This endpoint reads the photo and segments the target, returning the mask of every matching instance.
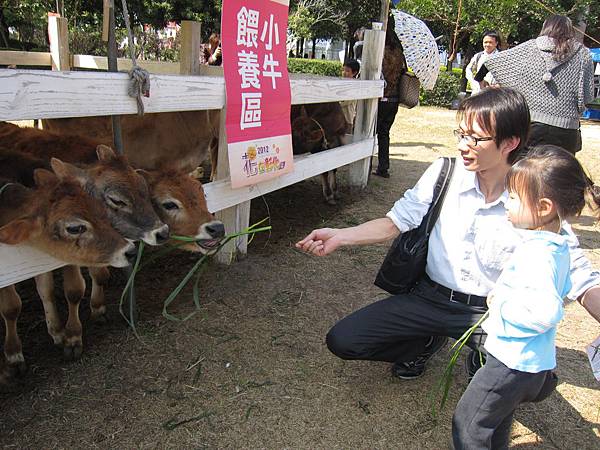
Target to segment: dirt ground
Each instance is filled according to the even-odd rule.
[[[252,222],[271,216],[272,234],[255,237],[246,259],[229,267],[209,266],[201,280],[202,311],[184,324],[168,321],[161,314],[163,301],[194,262],[196,257],[178,252],[161,258],[137,277],[137,299],[140,311],[137,339],[119,316],[118,301],[125,275],[115,273],[107,295],[110,300],[107,324],[89,323],[87,301],[82,304],[85,353],[80,361],[66,364],[46,333],[42,308],[29,281],[19,287],[24,299],[24,311],[19,326],[30,371],[23,380],[0,393],[0,448],[299,448],[348,449],[352,448],[445,449],[450,443],[451,413],[467,383],[462,358],[455,374],[449,402],[436,424],[430,415],[430,396],[450,355],[448,347],[434,358],[423,378],[408,383],[391,378],[388,363],[343,361],[330,354],[324,344],[325,333],[341,317],[385,295],[371,283],[387,248],[383,245],[342,250],[327,258],[310,257],[295,250],[292,244],[316,226],[350,226],[385,214],[396,199],[413,184],[431,161],[442,155],[453,155],[456,147],[450,132],[455,127],[454,112],[433,107],[399,111],[392,135],[392,175],[389,180],[374,178],[364,192],[345,191],[337,207],[322,202],[318,179],[307,180],[252,202]],[[511,442],[516,449],[600,449],[600,391],[583,350],[599,333],[600,327],[578,304],[568,304],[558,335],[558,393],[539,405],[522,407],[517,414]],[[577,156],[600,181],[600,122],[584,124],[584,150]],[[576,225],[583,247],[596,266],[600,268],[600,239],[591,218],[585,214]],[[187,288],[170,311],[182,316],[191,310],[191,290]],[[62,293],[56,288],[62,306]]]

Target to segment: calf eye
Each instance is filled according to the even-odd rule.
[[[162,207],[166,210],[172,210],[179,209],[179,206],[174,202],[168,201],[162,203]]]
[[[124,201],[117,197],[112,196],[108,195],[107,198],[112,207],[122,208],[127,206],[127,203]]]
[[[67,232],[72,235],[80,235],[86,232],[88,228],[84,225],[70,225],[66,227]]]

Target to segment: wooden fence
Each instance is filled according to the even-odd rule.
[[[383,82],[380,78],[385,32],[370,30],[366,31],[360,80],[296,75],[291,75],[292,104],[304,104],[359,99],[353,140],[351,144],[316,154],[297,156],[294,161],[294,171],[270,181],[232,190],[229,179],[226,133],[224,127],[225,85],[221,69],[198,65],[200,24],[184,20],[182,24],[182,50],[180,64],[140,61],[139,65],[151,71],[151,97],[143,99],[146,113],[176,111],[220,109],[221,113],[218,164],[215,181],[204,185],[208,206],[224,222],[228,232],[238,231],[248,226],[251,199],[344,165],[349,165],[349,185],[360,187],[366,186],[370,159],[375,148],[374,128],[378,97],[382,96]],[[13,121],[52,118],[132,114],[137,113],[136,101],[127,95],[129,76],[125,73],[112,73],[96,71],[68,71],[73,68],[106,69],[106,58],[84,55],[69,55],[65,18],[49,17],[51,53],[36,53],[0,51],[0,65],[35,66],[49,66],[55,70],[0,69],[0,121]],[[26,246],[13,247],[0,244],[0,288],[59,267],[64,263]],[[231,253],[247,253],[247,237],[241,237],[219,255],[222,262],[231,261]],[[130,70],[131,61],[119,58],[119,70]]]

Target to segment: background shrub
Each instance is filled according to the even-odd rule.
[[[342,64],[337,61],[296,58],[288,58],[288,71],[291,73],[304,73],[329,76],[341,77]]]
[[[461,70],[459,69],[456,71],[448,72],[444,70],[441,70],[435,86],[433,90],[427,91],[421,89],[420,98],[420,105],[427,106],[432,106],[449,107],[452,101],[457,98],[460,88]]]

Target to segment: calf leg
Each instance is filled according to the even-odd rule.
[[[42,301],[44,307],[46,324],[48,332],[52,339],[55,345],[62,345],[64,338],[64,331],[56,307],[54,295],[54,283],[53,272],[48,272],[35,277],[35,281],[38,294]]]
[[[337,173],[337,169],[332,169],[334,170],[327,172],[328,178],[328,183],[331,191],[335,200],[339,199],[339,198],[336,173]]]
[[[104,293],[104,286],[106,286],[110,277],[110,273],[108,267],[92,267],[88,269],[92,282],[92,287],[90,301],[91,319],[95,321],[106,322],[106,309]]]
[[[325,199],[327,203],[331,205],[335,205],[336,203],[334,196],[334,194],[329,183],[329,172],[326,172],[321,174],[321,178],[323,193]]]
[[[22,344],[17,332],[17,321],[20,314],[22,305],[21,300],[14,286],[15,285],[0,288],[0,314],[4,318],[5,329],[4,353],[9,366],[9,371],[11,374],[15,372],[22,375],[25,371],[26,367],[24,358],[22,352]]]
[[[215,181],[216,174],[218,161],[218,150],[219,142],[217,138],[212,138],[209,145],[209,150],[211,162],[211,168],[210,181]]]
[[[79,316],[79,304],[85,292],[85,281],[78,266],[67,266],[63,268],[64,284],[64,291],[68,306],[68,318],[65,327],[64,350],[64,355],[65,359],[69,360],[80,359],[83,347],[82,340],[82,327]]]

